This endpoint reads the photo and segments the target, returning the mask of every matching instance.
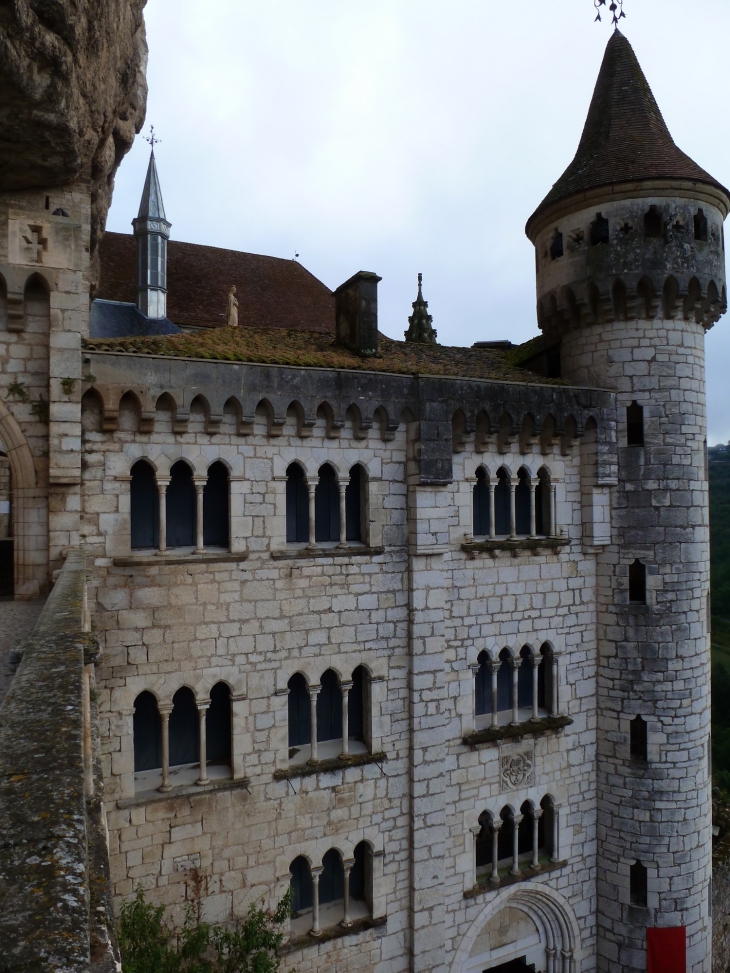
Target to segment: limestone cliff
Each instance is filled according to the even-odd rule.
[[[71,184],[88,178],[92,195],[92,251],[95,255],[99,236],[103,232],[117,168],[144,121],[147,94],[145,75],[147,52],[143,12],[146,0],[8,0],[0,5],[0,191]]]

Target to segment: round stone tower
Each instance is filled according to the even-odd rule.
[[[710,973],[711,816],[709,762],[710,703],[708,495],[707,491],[704,333],[726,310],[723,222],[730,208],[728,191],[675,146],[629,42],[616,30],[608,44],[576,158],[527,223],[527,234],[536,247],[538,321],[548,347],[560,348],[561,376],[573,383],[613,388],[618,396],[618,480],[611,497],[612,543],[598,550],[597,623],[598,659],[597,706],[597,950],[599,971],[647,971],[647,943],[655,970],[663,955],[686,948],[687,971]]]

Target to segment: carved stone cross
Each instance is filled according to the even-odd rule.
[[[47,249],[48,239],[42,236],[42,227],[33,226],[29,226],[30,237],[24,235],[23,238],[26,244],[26,248],[30,250],[31,258],[31,262],[38,263],[42,263],[42,253]]]

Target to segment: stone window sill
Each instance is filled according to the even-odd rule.
[[[342,769],[369,764],[379,764],[388,759],[384,752],[377,753],[352,754],[346,757],[340,756],[333,758],[311,762],[284,769],[275,770],[273,777],[278,780],[285,780],[322,773],[330,772]]]
[[[348,936],[356,935],[366,930],[384,926],[387,922],[387,915],[376,918],[366,918],[354,920],[351,926],[346,928],[339,925],[323,929],[319,936],[313,936],[309,933],[298,936],[284,943],[277,951],[280,957],[298,950]]]
[[[476,885],[464,892],[464,898],[475,898],[492,891],[519,883],[540,875],[546,874],[561,869],[567,864],[567,860],[562,860],[557,862],[547,861],[539,863],[537,867],[529,867],[521,869],[518,875],[513,875],[508,872],[499,876],[499,881],[493,882],[488,878],[478,881]]]
[[[175,787],[168,791],[164,792],[157,790],[140,792],[132,798],[119,799],[116,806],[121,809],[145,805],[180,797],[190,797],[218,792],[226,792],[250,788],[250,778],[226,778],[218,780],[213,780],[206,785],[186,784]]]
[[[463,737],[463,743],[468,746],[474,747],[507,739],[544,735],[559,730],[572,724],[574,720],[567,716],[557,716],[555,717],[545,717],[535,721],[528,721],[516,724],[507,724],[503,726],[492,726],[477,730]]]
[[[271,551],[271,557],[275,560],[284,560],[295,559],[359,557],[380,555],[384,553],[384,546],[350,545],[343,547],[338,546],[324,547],[319,546],[314,548],[304,547],[293,547]]]
[[[222,563],[238,563],[248,559],[248,552],[222,552],[207,552],[200,554],[189,552],[178,554],[171,553],[157,554],[148,552],[113,558],[113,564],[117,567],[130,567],[164,565],[193,564]]]
[[[503,551],[510,552],[515,556],[522,552],[546,550],[551,551],[558,551],[571,543],[567,534],[557,536],[529,537],[499,537],[468,541],[461,544],[461,549],[472,559],[478,555],[487,554],[491,555]]]

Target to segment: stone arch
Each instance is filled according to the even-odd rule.
[[[47,578],[47,550],[38,544],[38,530],[47,530],[47,510],[42,491],[38,489],[36,471],[31,450],[18,423],[3,401],[0,399],[0,440],[8,457],[10,467],[14,547],[14,589],[16,599],[27,599],[36,597],[45,586]],[[33,561],[33,551],[37,556],[41,554],[42,560],[37,563]]]
[[[581,960],[580,931],[572,907],[560,893],[544,885],[532,883],[509,887],[497,894],[474,918],[456,951],[450,973],[481,973],[492,965],[498,965],[524,954],[524,946],[516,939],[512,956],[503,946],[497,957],[491,958],[488,940],[489,925],[503,911],[509,909],[523,913],[530,921],[535,930],[533,949],[544,952],[546,960],[541,967],[556,971],[562,969],[563,958],[567,959],[571,973],[579,969]]]

